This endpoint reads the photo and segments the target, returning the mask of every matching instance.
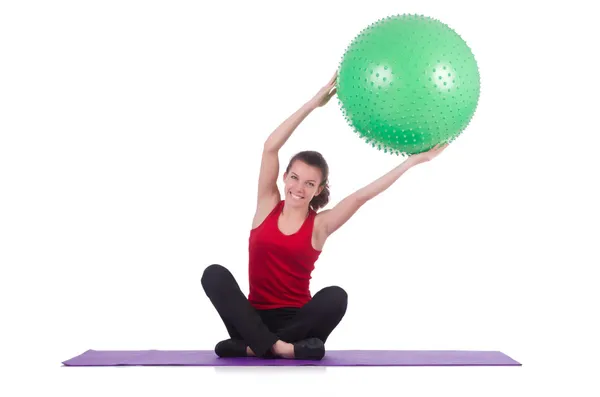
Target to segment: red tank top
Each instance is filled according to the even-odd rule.
[[[249,240],[249,302],[257,309],[270,309],[284,307],[303,307],[311,298],[309,287],[311,276],[315,263],[321,252],[312,247],[312,234],[316,212],[311,209],[308,216],[298,231],[291,235],[286,235],[281,232],[278,226],[278,220],[284,206],[285,200],[281,200],[259,226],[251,230]]]

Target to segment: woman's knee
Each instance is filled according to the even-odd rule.
[[[342,288],[338,286],[330,286],[322,289],[319,293],[326,302],[331,306],[341,310],[345,312],[348,302],[348,295],[346,291]]]
[[[205,269],[201,278],[201,283],[205,291],[220,284],[225,280],[230,277],[232,277],[228,269],[221,265],[217,264],[211,264]]]

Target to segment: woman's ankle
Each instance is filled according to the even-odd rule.
[[[285,342],[281,340],[279,340],[273,345],[272,349],[273,353],[277,356],[279,356],[285,358],[294,358],[294,348],[293,344]]]

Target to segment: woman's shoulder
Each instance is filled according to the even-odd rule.
[[[252,223],[252,229],[259,227],[266,219],[276,211],[276,209],[282,205],[283,201],[280,196],[276,195],[271,196],[273,197],[266,198],[259,201]]]
[[[323,251],[325,243],[328,237],[325,228],[323,221],[323,215],[327,213],[330,210],[322,210],[320,211],[315,211],[314,214],[313,228],[312,237],[311,243],[313,248],[318,251]]]
[[[322,210],[318,211],[312,210],[314,219],[314,229],[318,229],[322,228],[323,224],[323,220],[325,216],[330,210],[331,209],[324,209],[326,210]]]

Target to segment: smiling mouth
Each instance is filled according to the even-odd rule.
[[[305,197],[299,196],[298,196],[290,192],[290,194],[293,198],[298,199],[302,199]]]

